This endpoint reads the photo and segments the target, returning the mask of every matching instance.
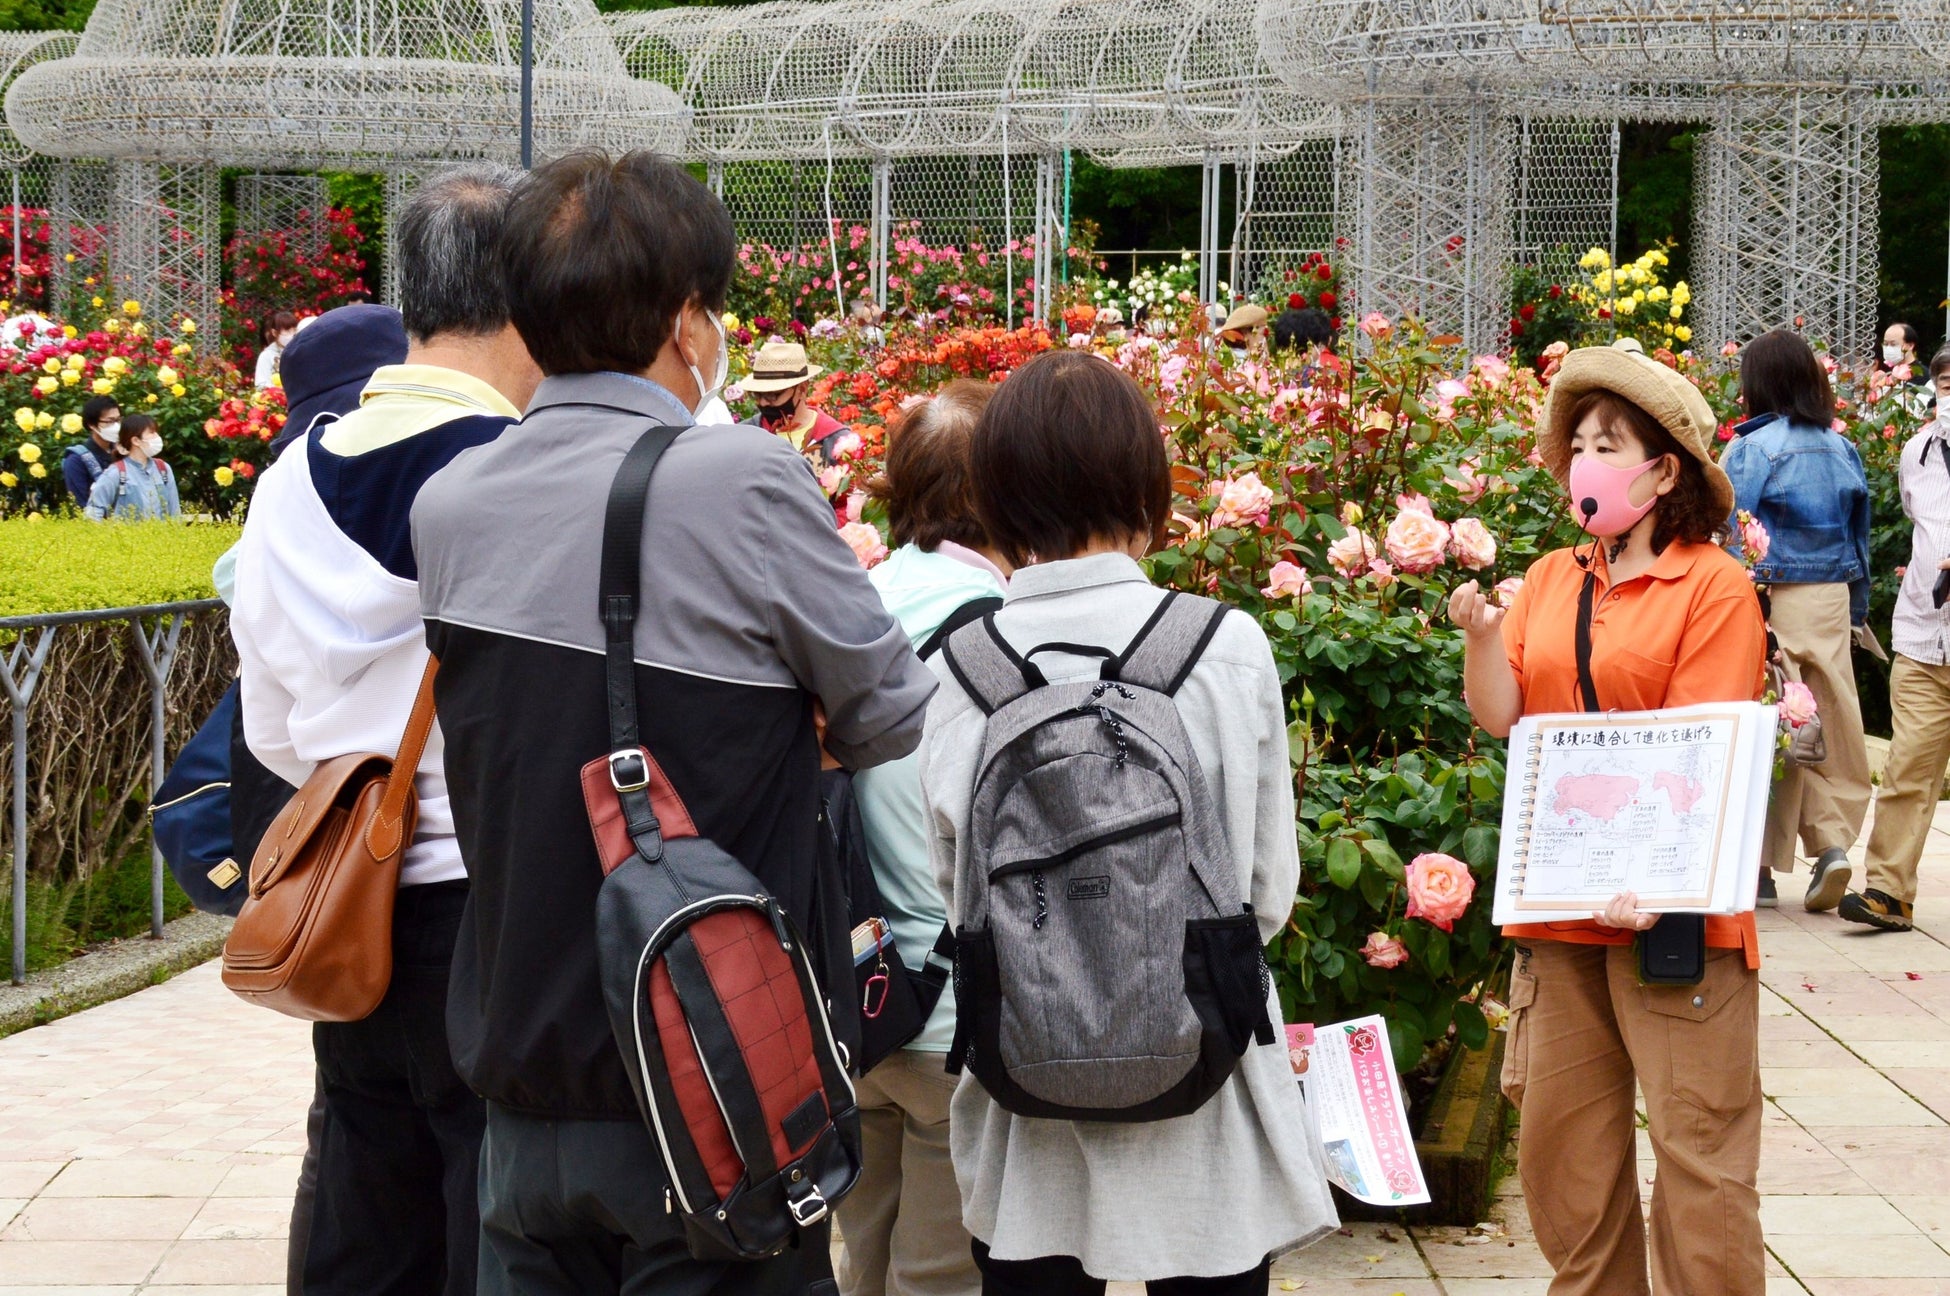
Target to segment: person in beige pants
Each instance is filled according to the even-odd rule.
[[[1754,580],[1766,588],[1769,625],[1786,678],[1806,685],[1816,700],[1827,757],[1816,766],[1789,766],[1773,790],[1764,845],[1758,903],[1775,904],[1775,874],[1793,870],[1796,836],[1815,864],[1803,904],[1808,911],[1832,911],[1843,899],[1849,877],[1848,853],[1860,833],[1872,789],[1851,654],[1856,629],[1866,623],[1869,590],[1870,505],[1865,471],[1854,445],[1831,428],[1836,402],[1826,372],[1805,339],[1789,329],[1762,334],[1747,345],[1740,359],[1741,399],[1748,413],[1721,457],[1721,466],[1734,486],[1737,508],[1729,523],[1734,548],[1750,561]],[[1764,539],[1742,524],[1748,515],[1765,529]]]
[[[1892,620],[1891,645],[1896,654],[1890,684],[1893,737],[1867,853],[1867,883],[1862,893],[1850,892],[1841,902],[1840,917],[1883,931],[1910,931],[1917,891],[1917,869],[1942,791],[1946,758],[1950,756],[1950,614],[1950,600],[1940,602],[1933,591],[1950,566],[1950,351],[1948,347],[1933,358],[1929,370],[1938,397],[1937,417],[1912,436],[1902,450],[1899,477],[1903,510],[1913,525],[1912,546]]]

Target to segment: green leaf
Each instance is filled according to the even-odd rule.
[[[1329,843],[1326,855],[1326,867],[1329,878],[1336,886],[1346,889],[1355,885],[1361,870],[1361,850],[1351,838],[1338,837]]]
[[[1363,850],[1383,871],[1396,880],[1405,880],[1405,866],[1399,855],[1388,841],[1384,838],[1378,836],[1364,840],[1361,844]]]
[[[1488,1042],[1489,1027],[1483,1012],[1477,1004],[1462,1000],[1455,1005],[1454,1021],[1457,1038],[1466,1047],[1473,1050],[1484,1048]]]
[[[1499,830],[1490,824],[1476,823],[1466,828],[1463,837],[1463,858],[1472,869],[1489,869],[1495,865],[1498,848]]]

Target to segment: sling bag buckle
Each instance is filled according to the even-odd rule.
[[[629,793],[645,790],[649,785],[649,773],[648,766],[640,750],[632,748],[611,753],[608,758],[609,777],[613,787],[618,793]]]
[[[828,1203],[816,1186],[809,1185],[806,1194],[798,1197],[788,1197],[786,1204],[796,1223],[802,1228],[809,1227],[825,1218],[829,1212]]]

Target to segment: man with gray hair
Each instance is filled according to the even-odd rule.
[[[409,343],[404,363],[376,369],[356,410],[335,421],[320,420],[289,446],[260,480],[239,549],[231,627],[241,661],[243,730],[252,753],[272,772],[300,787],[317,764],[348,753],[395,751],[428,663],[408,518],[421,487],[462,450],[494,440],[518,418],[542,375],[510,321],[498,260],[517,172],[470,166],[429,180],[406,204],[392,242],[401,267],[399,304]],[[485,1108],[453,1069],[445,1022],[449,967],[469,886],[448,802],[441,730],[435,725],[417,773],[418,822],[402,864],[393,923],[393,977],[385,1000],[363,1021],[316,1024],[313,1039],[325,1112],[318,1144],[318,1183],[302,1283],[306,1296],[471,1296],[476,1285],[479,1226],[476,1179]]]

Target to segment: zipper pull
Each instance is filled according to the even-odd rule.
[[[674,1213],[673,1189],[667,1185],[664,1194],[664,1205],[666,1214],[669,1215]]]
[[[785,923],[783,912],[775,901],[767,900],[766,908],[778,940],[785,951],[790,952],[793,947]]]

